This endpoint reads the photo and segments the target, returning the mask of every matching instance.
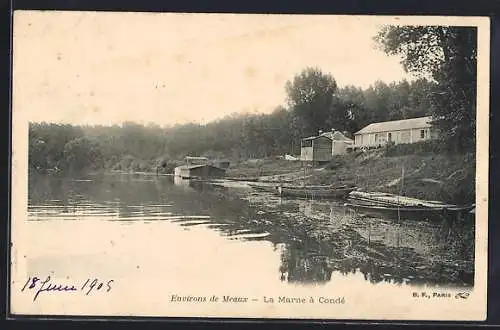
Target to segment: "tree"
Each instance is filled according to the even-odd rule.
[[[391,92],[389,96],[388,104],[388,112],[389,120],[394,120],[407,119],[411,117],[410,112],[409,103],[410,85],[405,79],[399,83],[392,83],[389,85]]]
[[[381,81],[376,81],[373,85],[368,88],[365,92],[366,107],[371,113],[371,122],[381,122],[385,121],[390,120],[389,110],[390,104],[390,98],[393,92],[390,87],[385,83]]]
[[[444,140],[452,148],[456,150],[472,149],[475,145],[476,101],[477,29],[472,27],[434,26],[386,26],[376,35],[375,40],[387,54],[400,56],[402,64],[406,71],[416,73],[433,79],[437,84],[431,96],[433,107],[432,114]]]
[[[84,137],[78,138],[69,141],[64,147],[64,153],[66,161],[66,167],[71,170],[80,171],[88,169],[97,169],[102,168],[104,164],[101,149],[98,141]]]
[[[300,124],[301,130],[301,135],[310,135],[317,134],[319,129],[329,129],[328,125],[345,125],[347,121],[345,114],[344,108],[340,107],[336,97],[337,87],[335,79],[329,74],[325,74],[320,70],[316,68],[306,68],[291,81],[287,82],[285,87],[287,95],[288,106]]]
[[[297,130],[293,126],[293,120],[292,113],[282,106],[278,106],[267,118],[268,125],[273,131],[273,137],[275,141],[276,148],[276,152],[281,154],[286,153],[297,153],[295,146],[301,144],[299,143],[301,136],[297,135]]]
[[[82,128],[64,124],[30,123],[29,128],[29,163],[32,168],[51,169],[58,167],[60,168],[65,160],[65,156],[63,152],[65,144],[72,139],[84,136]]]
[[[338,94],[340,101],[346,112],[346,114],[349,120],[347,129],[349,132],[354,133],[370,123],[372,119],[371,112],[367,109],[366,104],[365,92],[361,88],[353,86],[346,86],[343,88],[339,89]]]
[[[416,117],[430,116],[434,113],[433,104],[429,96],[433,94],[437,83],[421,78],[412,82],[410,86],[409,101],[408,99],[409,109],[410,113],[408,114],[409,118]]]

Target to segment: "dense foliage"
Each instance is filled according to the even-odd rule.
[[[376,38],[377,41],[388,54],[401,56],[403,67],[408,71],[430,76],[436,83],[435,89],[429,95],[433,117],[436,125],[441,129],[443,142],[455,150],[473,149],[475,145],[477,62],[477,29],[472,27],[428,26],[387,26],[380,31]]]

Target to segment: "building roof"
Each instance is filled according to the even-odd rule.
[[[207,165],[181,165],[176,168],[183,169],[193,169],[195,168],[209,166]]]
[[[303,138],[302,141],[313,140],[323,137],[325,137],[329,139],[329,140],[342,141],[349,143],[353,143],[355,142],[351,139],[345,136],[342,132],[338,131],[332,131],[330,132],[324,132],[317,136],[314,136]]]
[[[355,135],[362,134],[384,132],[390,131],[405,130],[415,128],[427,128],[431,126],[432,117],[428,116],[429,117],[423,117],[401,120],[383,122],[375,123],[370,124],[359,131],[355,133]]]
[[[326,132],[321,134],[321,136],[325,136],[331,139],[332,140],[339,141],[343,141],[351,143],[353,140],[345,136],[342,132],[338,131],[335,131],[331,132]]]
[[[209,167],[218,169],[223,170],[225,171],[226,170],[219,167],[208,164],[203,164],[205,165],[181,165],[176,168],[183,169],[187,169],[189,170],[197,168],[205,167]]]
[[[313,136],[301,139],[304,141],[309,140],[314,140],[316,139],[325,137],[331,140],[331,138],[327,136],[323,135],[319,135],[321,136]]]

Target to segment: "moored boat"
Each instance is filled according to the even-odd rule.
[[[473,206],[465,206],[461,207],[457,206],[448,208],[432,207],[392,207],[372,205],[368,205],[348,203],[347,206],[361,213],[375,217],[388,218],[396,220],[400,219],[407,220],[420,220],[437,221],[451,219],[455,219],[468,213],[475,207]]]
[[[278,192],[281,196],[288,197],[311,198],[344,198],[348,196],[350,192],[351,192],[357,188],[353,186],[327,187],[294,187],[278,186]]]
[[[258,182],[259,180],[259,178],[257,177],[225,177],[225,180],[231,181],[235,181],[252,182]]]
[[[248,185],[256,190],[260,191],[269,192],[278,193],[278,186],[276,185],[271,185],[253,184],[248,184]]]
[[[312,185],[308,186],[304,185],[300,186],[294,185],[271,185],[253,184],[249,184],[249,186],[259,191],[263,191],[275,193],[281,196],[286,197],[313,198],[346,198],[350,192],[354,191],[358,187],[345,185],[339,186]]]
[[[448,204],[436,201],[427,201],[409,197],[377,192],[360,192],[356,191],[349,194],[347,206],[363,214],[378,217],[395,219],[418,220],[423,220],[436,221],[448,219],[456,219],[467,214],[476,207],[474,204],[465,206],[459,206],[452,204]]]
[[[430,207],[449,208],[456,207],[456,205],[443,203],[438,201],[430,201],[404,196],[381,192],[370,192],[354,191],[349,194],[349,200],[353,201],[357,203],[382,206],[419,207]]]

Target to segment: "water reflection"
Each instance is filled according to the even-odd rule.
[[[283,246],[281,253],[281,258],[280,277],[281,281],[307,283],[323,283],[331,280],[333,269],[328,264],[326,257],[315,254],[308,250],[298,247],[293,242]]]
[[[100,216],[103,220],[118,221],[123,224],[137,222],[147,225],[154,221],[170,221],[176,223],[184,230],[200,226],[204,226],[232,240],[259,241],[271,242],[277,251],[281,266],[276,271],[280,280],[287,283],[318,284],[329,282],[334,272],[346,275],[360,273],[370,283],[388,282],[396,284],[461,285],[473,285],[474,227],[469,224],[431,224],[423,222],[404,222],[397,224],[381,219],[368,219],[346,210],[340,202],[332,202],[305,200],[285,200],[271,194],[256,192],[249,188],[220,186],[192,180],[180,180],[170,177],[149,177],[137,175],[106,175],[84,178],[51,177],[34,175],[29,179],[29,220],[50,220],[54,219],[83,220],[90,216]]]

